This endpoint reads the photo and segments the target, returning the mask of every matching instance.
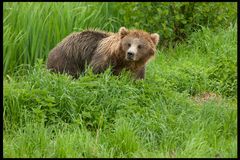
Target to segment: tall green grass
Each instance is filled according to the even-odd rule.
[[[89,28],[97,28],[109,31],[117,31],[121,25],[121,20],[117,11],[118,7],[118,4],[94,2],[59,3],[51,2],[47,3],[41,2],[36,3],[30,2],[13,3],[11,2],[3,2],[3,35],[4,43],[3,41],[4,54],[3,58],[4,74],[13,73],[18,65],[23,64],[34,64],[39,57],[45,59],[52,48],[66,36],[73,31],[80,31]]]
[[[3,157],[168,157],[229,157],[237,157],[237,97],[236,93],[237,49],[237,24],[225,30],[214,32],[206,28],[200,32],[194,33],[186,43],[180,44],[175,48],[158,51],[155,60],[149,63],[147,68],[146,79],[142,81],[133,81],[127,73],[114,77],[108,69],[104,74],[95,75],[89,70],[86,75],[74,81],[70,76],[54,74],[45,69],[44,62],[40,60],[34,67],[24,66],[18,68],[18,72],[4,77],[4,101],[3,122],[4,126],[3,151]],[[207,93],[214,96],[206,97]]]

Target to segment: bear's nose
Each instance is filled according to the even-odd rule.
[[[128,56],[129,57],[133,57],[134,53],[132,52],[127,52]]]

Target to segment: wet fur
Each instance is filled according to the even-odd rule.
[[[73,33],[68,36],[61,41],[57,46],[50,51],[48,58],[47,64],[47,68],[55,72],[59,72],[61,73],[65,72],[75,77],[76,79],[85,69],[85,63],[88,64],[91,62],[93,55],[97,52],[95,52],[97,47],[100,40],[109,36],[110,35],[109,33],[101,32],[93,30],[88,30],[90,31],[86,31],[77,33]]]
[[[155,46],[148,33],[141,31],[137,30],[133,30],[125,34],[129,36],[133,36],[141,38],[145,38],[149,43],[150,47],[150,52],[147,56],[136,62],[133,62],[125,60],[125,54],[121,46],[121,41],[124,36],[120,33],[108,33],[100,31],[91,30],[78,33],[73,33],[68,36],[53,49],[52,50],[49,55],[47,64],[47,68],[53,70],[53,71],[62,73],[65,72],[77,78],[85,69],[86,64],[91,66],[94,73],[101,73],[105,71],[111,65],[113,74],[117,75],[124,69],[131,71],[136,79],[143,79],[145,76],[145,65],[148,60],[154,55],[155,51]]]

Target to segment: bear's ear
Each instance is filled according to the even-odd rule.
[[[128,34],[128,30],[124,27],[121,27],[119,30],[119,34],[121,38],[122,38]]]
[[[159,41],[159,34],[155,33],[151,34],[151,39],[155,45],[157,45]]]

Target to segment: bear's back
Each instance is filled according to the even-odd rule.
[[[82,51],[81,56],[82,60],[86,60],[88,64],[90,62],[92,57],[95,52],[96,48],[98,47],[99,41],[100,41],[104,38],[106,38],[110,35],[108,33],[97,31],[92,30],[89,30],[81,32],[79,37],[78,37],[81,44],[79,47],[82,47],[80,48]]]
[[[108,37],[109,35],[109,34],[104,32],[92,30],[85,30],[87,31],[80,32],[76,32],[71,34],[64,39],[60,44],[61,49],[66,52],[65,54],[75,58],[75,59],[79,61],[84,60],[88,62],[90,62],[89,61],[93,55],[98,45],[99,41],[100,41],[104,38]]]
[[[47,68],[53,70],[53,71],[63,73],[61,72],[66,72],[76,77],[80,74],[79,73],[84,71],[84,67],[86,63],[88,64],[91,60],[91,59],[94,54],[99,42],[100,41],[104,38],[110,36],[110,33],[100,32],[102,31],[89,30],[85,30],[87,31],[79,32],[75,32],[69,35],[62,40],[56,47],[51,50],[49,55],[48,58],[47,64]]]

